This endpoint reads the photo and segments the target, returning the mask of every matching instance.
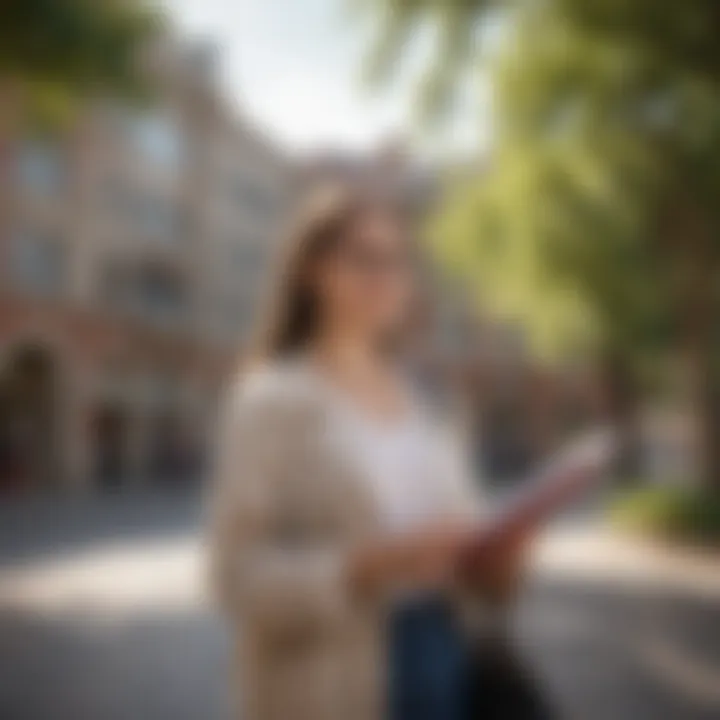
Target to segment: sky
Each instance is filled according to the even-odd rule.
[[[380,92],[372,92],[362,83],[361,72],[368,45],[367,25],[348,11],[349,0],[165,0],[165,5],[184,33],[192,37],[212,39],[219,44],[221,77],[227,93],[236,100],[242,111],[261,126],[275,141],[292,153],[303,154],[330,148],[344,148],[356,151],[369,150],[388,138],[402,137],[423,150],[471,148],[484,139],[476,113],[460,122],[442,139],[428,139],[417,132],[412,110],[412,61],[393,85]]]

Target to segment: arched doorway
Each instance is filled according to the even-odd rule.
[[[46,489],[55,486],[59,479],[57,410],[57,369],[51,353],[41,346],[27,345],[12,351],[0,373],[0,493],[5,494],[23,493],[35,489]]]
[[[93,475],[98,486],[104,490],[116,490],[121,488],[129,470],[128,448],[129,442],[129,421],[128,414],[121,404],[107,402],[100,405],[94,413],[92,425],[94,456],[94,468]]]
[[[170,409],[155,414],[149,426],[149,438],[148,475],[155,483],[172,486],[189,485],[197,479],[199,467],[199,450],[195,435],[190,431],[179,412]]]

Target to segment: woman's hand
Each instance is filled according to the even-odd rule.
[[[509,539],[489,535],[484,542],[473,541],[471,553],[465,557],[460,553],[457,568],[457,576],[461,585],[493,605],[507,605],[515,599],[522,583],[528,552],[528,545],[523,538]]]
[[[425,588],[446,587],[455,580],[458,557],[472,535],[472,529],[466,524],[454,520],[434,524],[423,529],[406,539],[407,545],[406,549],[407,559],[404,569],[404,579],[413,585]]]
[[[362,593],[375,591],[392,584],[402,584],[423,587],[438,587],[446,584],[454,577],[459,553],[472,534],[469,526],[456,522],[441,522],[424,527],[408,534],[387,536],[371,546],[358,550],[350,560],[348,571],[351,584]]]

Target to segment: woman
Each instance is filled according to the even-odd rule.
[[[411,252],[396,216],[383,205],[338,192],[318,201],[302,222],[286,253],[273,309],[256,366],[244,372],[229,392],[220,443],[214,544],[218,584],[230,618],[237,624],[237,671],[247,720],[465,720],[471,713],[471,656],[461,621],[468,594],[459,588],[455,559],[477,521],[478,505],[471,483],[399,374],[396,353],[413,314],[416,292]],[[518,563],[510,557],[491,564],[483,587],[502,599],[512,587]]]

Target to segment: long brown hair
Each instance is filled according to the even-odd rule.
[[[387,204],[340,186],[333,186],[316,190],[303,206],[284,246],[277,267],[266,312],[257,331],[252,359],[257,361],[286,356],[304,348],[316,333],[319,317],[318,299],[309,279],[310,270],[314,264],[336,248],[344,239],[355,222],[367,212],[380,209],[394,212]]]

